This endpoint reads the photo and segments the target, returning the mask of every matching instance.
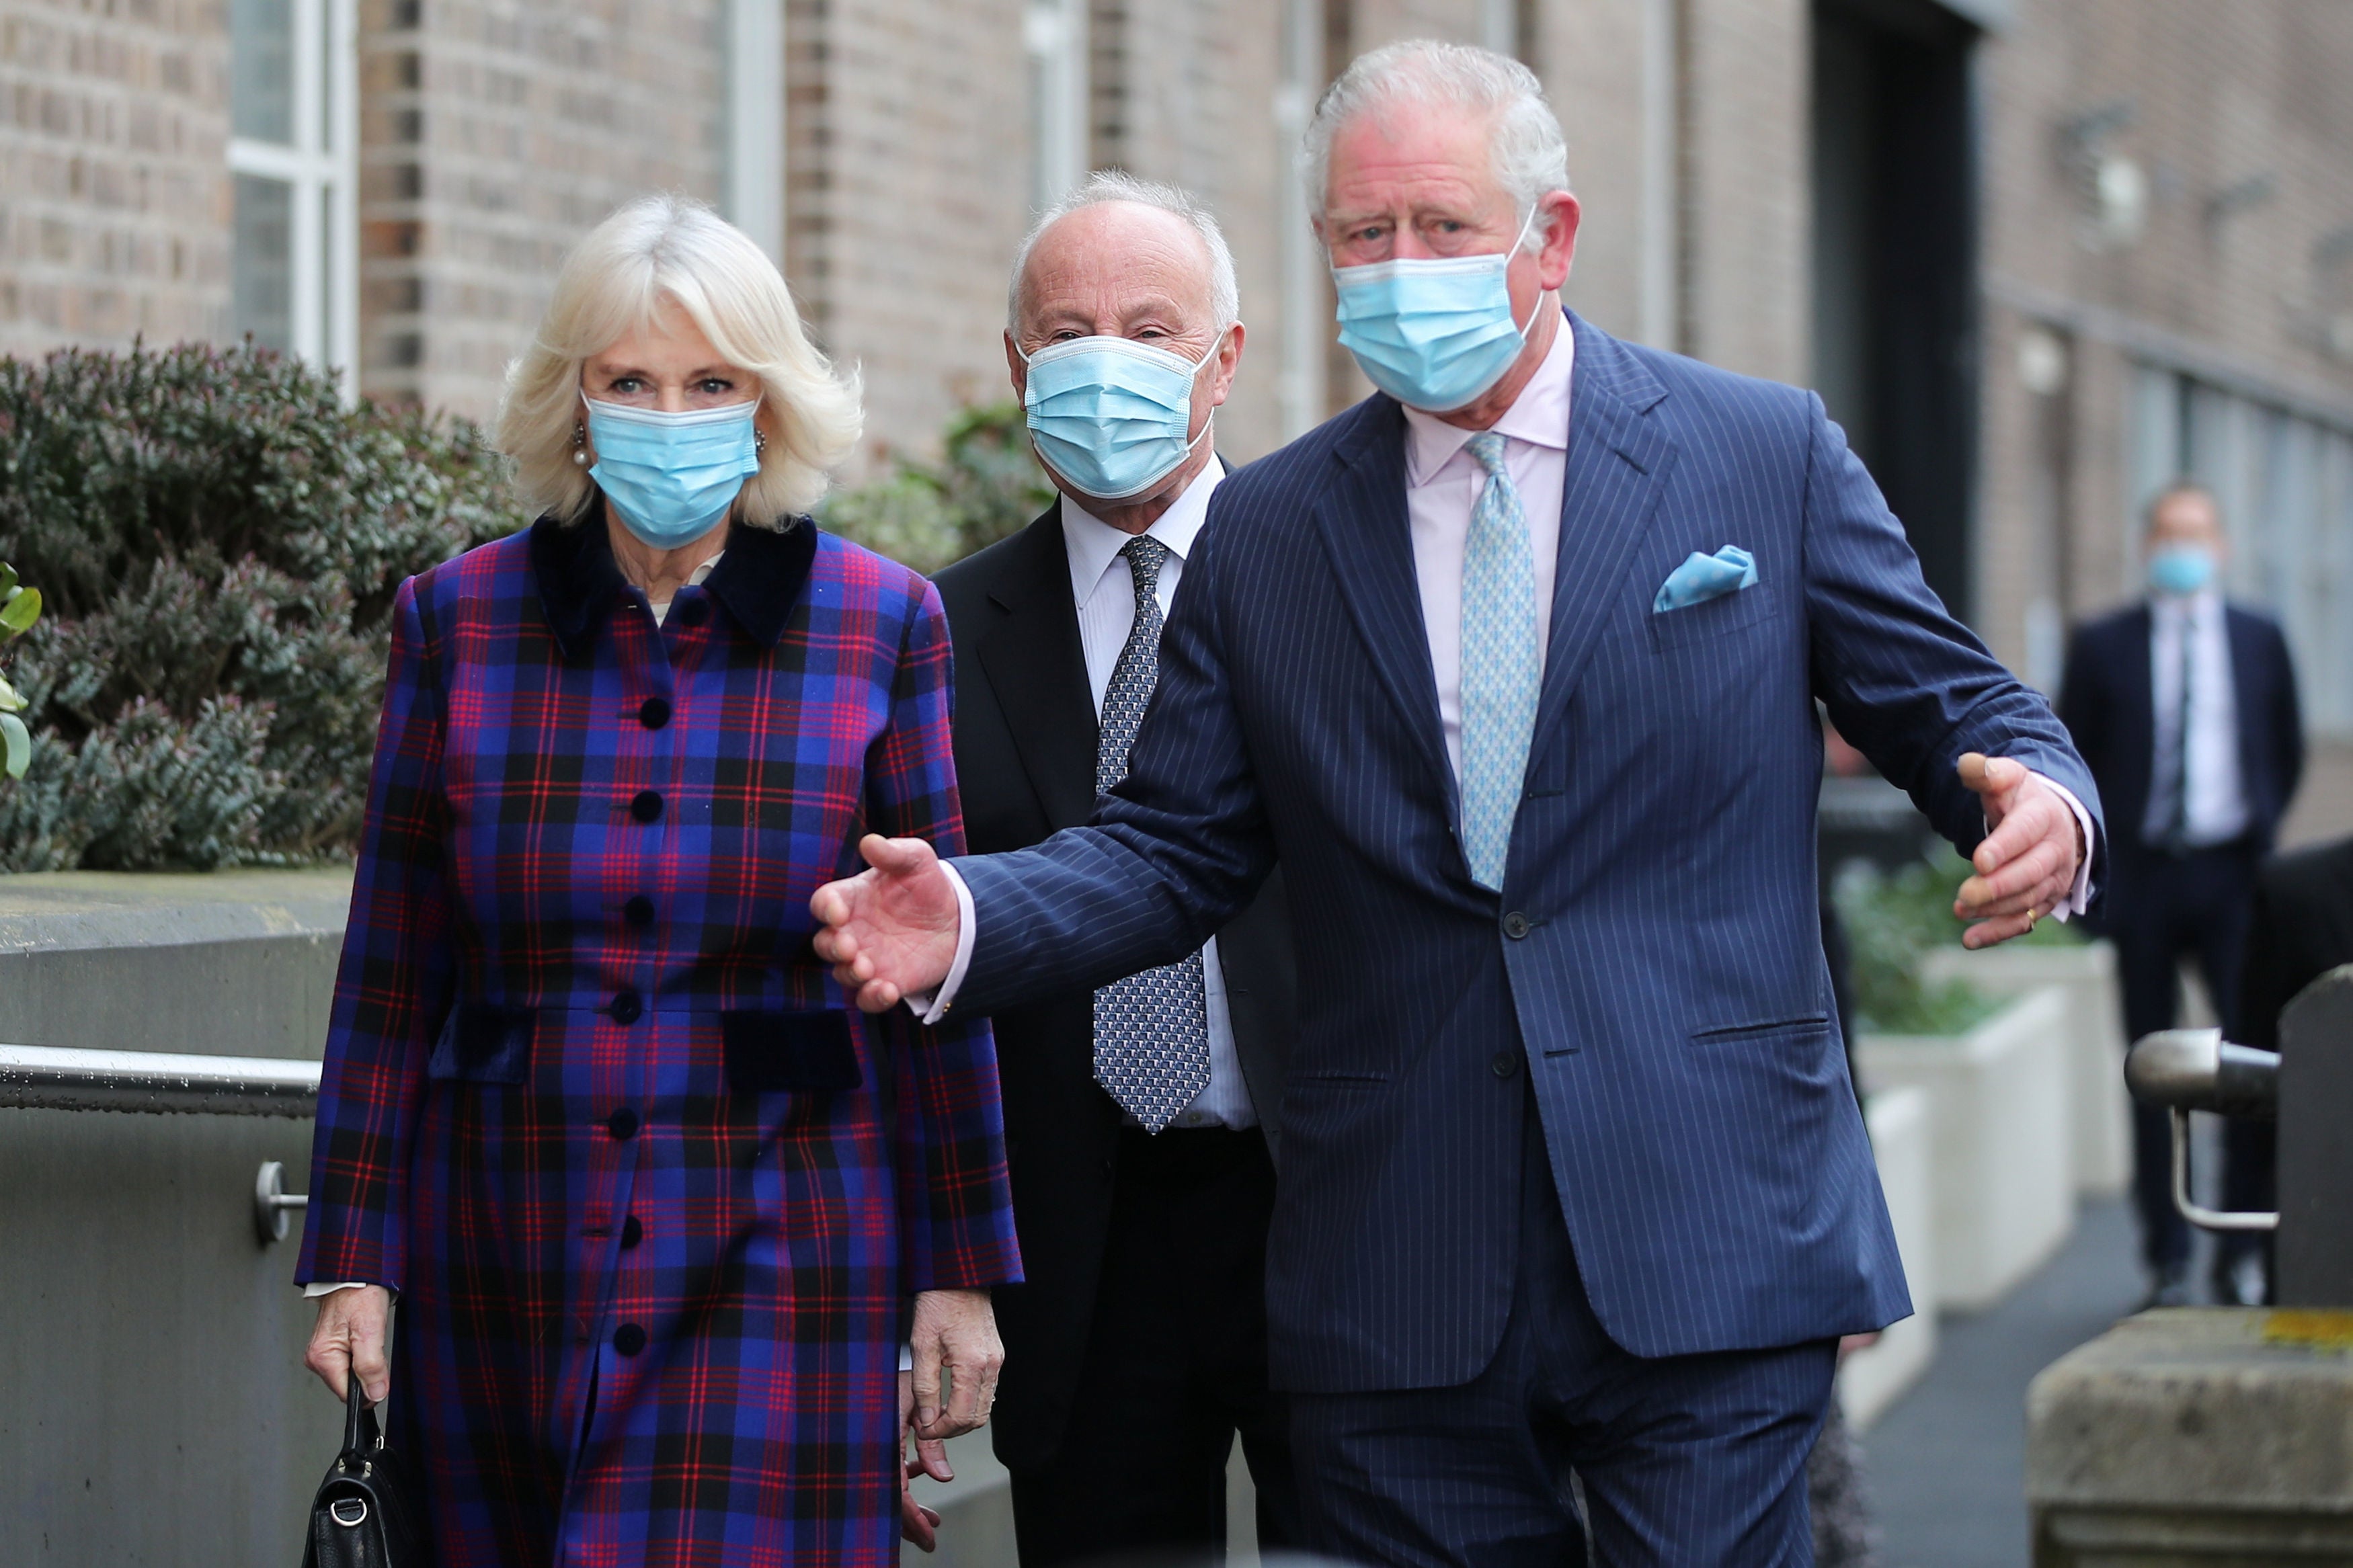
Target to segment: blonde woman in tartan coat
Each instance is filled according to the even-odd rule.
[[[694,203],[656,197],[623,208],[567,262],[539,337],[514,369],[500,437],[547,517],[404,584],[322,1089],[300,1281],[322,1300],[309,1362],[338,1393],[354,1369],[371,1398],[391,1390],[390,1434],[422,1462],[426,1510],[441,1564],[882,1565],[931,1522],[904,1498],[906,1437],[940,1438],[985,1420],[999,1356],[987,1288],[1018,1279],[991,1034],[979,1020],[930,1027],[857,1013],[807,947],[814,888],[855,868],[867,832],[963,847],[949,745],[949,647],[938,596],[922,578],[797,518],[858,434],[857,395],[806,342],[781,277],[747,238]]]

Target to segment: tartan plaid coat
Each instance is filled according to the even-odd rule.
[[[663,627],[617,571],[601,523],[540,524],[409,580],[397,593],[389,676],[326,1054],[299,1279],[374,1281],[400,1290],[390,1433],[417,1453],[441,1564],[884,1565],[897,1560],[896,1376],[904,1304],[920,1289],[1003,1284],[1020,1277],[1002,1148],[996,1059],[985,1021],[923,1029],[901,1013],[871,1020],[850,1007],[808,945],[815,887],[857,868],[856,841],[868,829],[962,849],[949,733],[949,645],[938,596],[920,576],[800,521],[789,533],[738,528],[707,584],[681,589]]]

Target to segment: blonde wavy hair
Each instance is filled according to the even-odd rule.
[[[573,461],[584,363],[671,303],[685,312],[728,363],[756,377],[762,395],[755,424],[766,437],[758,472],[746,480],[737,506],[740,521],[781,530],[824,495],[831,471],[852,451],[863,428],[858,373],[838,369],[809,342],[787,287],[775,265],[748,237],[699,202],[672,194],[640,197],[620,207],[582,239],[566,258],[533,343],[510,365],[496,443],[514,463],[517,489],[531,505],[571,523],[586,516],[598,493],[586,468]]]

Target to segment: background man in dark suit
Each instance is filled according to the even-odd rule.
[[[1310,130],[1311,195],[1341,300],[1342,340],[1384,391],[1220,484],[1162,639],[1160,687],[1123,782],[1087,825],[1029,849],[942,863],[920,842],[868,838],[869,872],[818,891],[818,949],[861,1006],[1000,1009],[1170,961],[1226,922],[1281,859],[1300,965],[1301,1030],[1284,1079],[1282,1166],[1267,1253],[1271,1375],[1288,1396],[1309,1546],[1353,1563],[1493,1567],[1584,1560],[1567,1475],[1580,1477],[1599,1562],[1761,1568],[1810,1562],[1803,1466],[1830,1397],[1837,1339],[1905,1316],[1910,1305],[1834,1020],[1818,926],[1814,831],[1822,751],[1814,702],[1976,862],[1957,903],[1979,947],[2084,903],[2097,794],[2052,714],[1937,605],[1896,521],[1816,398],[1615,340],[1561,309],[1579,220],[1559,125],[1527,68],[1487,50],[1421,42],[1364,56],[1325,94]]]
[[[1293,1471],[1282,1406],[1267,1389],[1263,1266],[1282,1059],[1293,1027],[1293,960],[1279,889],[1273,884],[1165,981],[1182,1004],[1156,1009],[1148,1047],[1172,1058],[1198,1052],[1207,1081],[1179,1102],[1126,1107],[1121,1070],[1106,1063],[1119,990],[1071,989],[996,1015],[1009,1158],[1027,1282],[997,1297],[1008,1359],[993,1421],[995,1449],[1009,1469],[1019,1551],[1028,1568],[1090,1557],[1185,1551],[1203,1561],[1224,1547],[1226,1462],[1238,1432],[1258,1489],[1260,1542],[1272,1548],[1298,1541]],[[1017,259],[1008,307],[1008,352],[1016,394],[1028,390],[1028,359],[1055,343],[1108,338],[1146,345],[1202,367],[1177,407],[1182,364],[1171,366],[1168,434],[1129,472],[1116,471],[1124,432],[1050,423],[1041,447],[1061,499],[1026,530],[940,574],[956,661],[955,757],[969,844],[980,854],[1026,847],[1092,816],[1100,781],[1118,776],[1156,665],[1158,632],[1223,472],[1209,433],[1241,356],[1233,262],[1213,218],[1184,194],[1118,174],[1099,174],[1042,217]],[[1086,375],[1078,402],[1097,402],[1104,390]],[[1109,486],[1136,492],[1107,499],[1088,492]]]
[[[2146,600],[2081,626],[2068,656],[2058,711],[2093,772],[2110,816],[2115,866],[2101,917],[2116,945],[2126,1034],[2133,1038],[2175,1025],[2179,960],[2195,955],[2221,1020],[2234,1026],[2253,876],[2297,787],[2305,749],[2293,668],[2282,632],[2269,618],[2224,602],[2219,582],[2227,547],[2215,499],[2200,487],[2183,483],[2159,495],[2148,507],[2147,542],[2151,592]],[[2155,1304],[2187,1304],[2189,1234],[2170,1200],[2170,1124],[2161,1108],[2135,1106],[2136,1198]],[[2231,1184],[2259,1183],[2271,1162],[2271,1123],[2232,1121],[2226,1135]],[[2237,1266],[2256,1252],[2252,1241],[2224,1247],[2217,1286],[2228,1299],[2256,1295],[2261,1284]]]

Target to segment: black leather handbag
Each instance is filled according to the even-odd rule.
[[[302,1568],[425,1568],[429,1562],[429,1546],[420,1528],[412,1478],[402,1458],[386,1446],[375,1412],[367,1405],[357,1373],[350,1373],[345,1431],[342,1448],[311,1502]]]

